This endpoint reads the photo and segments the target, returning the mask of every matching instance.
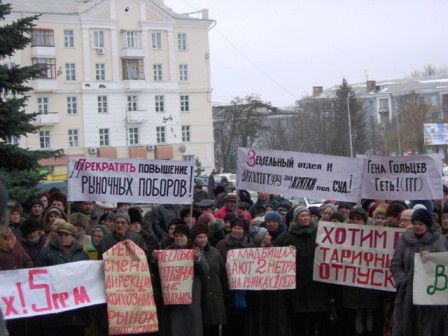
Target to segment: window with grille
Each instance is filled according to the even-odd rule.
[[[164,96],[162,95],[156,95],[155,98],[155,112],[163,112],[165,111],[164,106]]]
[[[105,71],[105,64],[103,63],[97,63],[95,64],[96,74],[96,80],[99,81],[104,81],[106,80]]]
[[[67,48],[74,48],[74,31],[72,30],[64,30],[64,47]]]
[[[161,36],[161,32],[153,32],[152,35],[152,49],[157,50],[161,50],[162,48]]]
[[[31,35],[32,41],[31,45],[32,47],[37,46],[50,47],[54,47],[54,32],[55,31],[51,30],[37,29],[39,30],[33,30]]]
[[[94,31],[94,48],[104,48],[105,45],[104,40],[104,31]]]
[[[144,78],[143,65],[143,59],[123,59],[122,61],[123,77],[124,80],[143,80]]]
[[[42,149],[47,149],[51,147],[50,144],[50,132],[48,131],[39,131],[40,147]]]
[[[74,63],[66,63],[65,66],[66,76],[66,80],[69,81],[75,81],[76,79],[76,64]]]
[[[165,143],[166,141],[166,130],[165,126],[157,126],[156,129],[156,139],[157,143]]]
[[[181,95],[180,98],[180,111],[183,112],[190,112],[189,96],[187,95]]]
[[[100,146],[109,146],[110,144],[109,133],[109,129],[107,128],[100,128],[99,131],[99,140]]]
[[[187,37],[186,33],[179,33],[177,34],[178,40],[178,50],[181,51],[186,51],[187,49]]]
[[[183,125],[182,128],[182,142],[190,142],[191,140],[191,126],[187,125]]]
[[[97,96],[97,99],[98,113],[107,113],[108,111],[108,105],[107,96]]]
[[[66,96],[67,109],[67,113],[70,115],[77,114],[77,97],[75,96],[68,96],[67,98]]]
[[[136,127],[133,127],[129,128],[129,141],[130,145],[138,145],[139,143],[139,129]]]
[[[33,64],[42,64],[42,70],[39,74],[39,78],[44,79],[56,79],[56,60],[53,58],[33,58],[32,61]]]
[[[153,80],[156,81],[162,81],[163,77],[162,70],[162,64],[153,64]]]
[[[188,81],[188,65],[186,64],[182,64],[180,65],[179,66],[179,77],[180,81]]]
[[[79,141],[78,130],[76,129],[69,129],[68,132],[69,147],[74,148],[80,147],[79,146]]]
[[[49,101],[48,97],[39,97],[37,98],[38,114],[48,114],[48,103]]]
[[[128,110],[129,111],[137,111],[137,96],[127,96]]]

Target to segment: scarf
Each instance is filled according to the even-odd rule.
[[[14,234],[13,235],[11,229],[8,229],[8,231],[6,234],[0,235],[0,250],[5,252],[9,252],[12,251],[15,245],[17,240]]]

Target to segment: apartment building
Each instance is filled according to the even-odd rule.
[[[10,0],[14,10],[7,20],[14,20],[24,16],[41,14],[32,35],[32,44],[4,62],[26,65],[39,63],[48,65],[40,78],[32,81],[33,91],[26,110],[31,113],[39,113],[35,123],[41,127],[39,132],[19,139],[10,139],[20,146],[36,149],[64,149],[65,156],[54,160],[45,160],[41,163],[49,169],[54,178],[65,178],[67,158],[71,156],[129,157],[134,158],[191,160],[198,156],[207,171],[214,167],[214,148],[211,97],[208,31],[215,22],[209,19],[207,9],[191,14],[179,14],[167,7],[162,0]]]

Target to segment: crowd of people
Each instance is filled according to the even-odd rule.
[[[185,336],[206,335],[257,335],[261,336],[314,335],[448,335],[448,310],[446,306],[416,306],[412,304],[413,253],[443,252],[448,250],[448,207],[443,207],[444,200],[425,200],[413,202],[364,200],[358,204],[327,200],[319,207],[309,207],[286,199],[278,195],[259,193],[255,204],[247,191],[240,190],[236,193],[229,193],[220,185],[206,192],[199,185],[195,189],[195,205],[189,206],[152,204],[146,211],[127,203],[83,202],[67,204],[66,196],[57,189],[43,192],[25,205],[10,200],[6,220],[8,225],[0,231],[0,271],[38,266],[49,266],[85,260],[100,260],[103,253],[120,241],[130,239],[146,252],[150,268],[159,323],[159,335]],[[317,229],[319,221],[404,228],[397,245],[390,267],[397,289],[397,293],[330,284],[313,281],[313,268]],[[228,251],[233,249],[272,246],[295,246],[297,271],[295,290],[262,291],[229,290],[225,264]],[[107,335],[107,311],[105,305],[37,317],[8,320],[7,325],[10,335]],[[192,248],[195,252],[192,304],[165,306],[163,302],[157,264],[158,250]]]

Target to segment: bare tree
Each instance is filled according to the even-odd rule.
[[[441,75],[448,75],[448,67],[444,66],[437,67],[431,64],[428,64],[424,66],[422,70],[416,70],[411,73],[410,77],[414,79],[418,79],[424,77],[435,77]]]

